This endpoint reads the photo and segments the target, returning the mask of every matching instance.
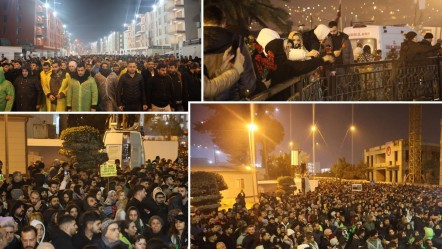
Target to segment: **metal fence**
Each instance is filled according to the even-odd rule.
[[[377,62],[352,64],[339,67],[325,67],[304,75],[290,79],[280,84],[273,86],[265,91],[251,97],[250,100],[255,101],[273,100],[286,101],[423,101],[435,101],[441,99],[441,87],[442,57],[427,59],[412,66],[402,66],[396,61],[383,61]]]

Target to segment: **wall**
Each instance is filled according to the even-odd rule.
[[[10,174],[15,171],[19,171],[25,174],[27,165],[27,156],[26,147],[27,143],[26,138],[26,123],[30,115],[7,115],[8,119],[8,134],[5,138],[5,115],[0,115],[0,160],[2,160],[4,165],[3,168],[3,172],[6,173],[6,150],[8,151],[9,165],[9,172]],[[4,140],[7,138],[7,146]]]

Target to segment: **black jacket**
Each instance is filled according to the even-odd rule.
[[[306,32],[305,32],[302,34],[303,44],[308,51],[315,50],[320,51],[320,47],[321,47],[319,39],[318,39],[314,33],[314,29],[311,30]]]
[[[169,75],[161,76],[162,75],[157,75],[150,79],[148,84],[147,95],[147,104],[149,109],[151,109],[153,105],[160,107],[165,107],[170,104],[173,109],[176,103],[176,99],[172,79]]]
[[[222,63],[222,58],[225,50],[232,46],[232,42],[234,38],[234,34],[230,31],[221,27],[204,26],[204,63],[208,70],[207,78],[213,78],[216,71]],[[243,43],[240,48],[245,58],[244,65],[244,71],[240,76],[239,81],[233,85],[230,89],[225,91],[216,97],[215,100],[241,100],[247,91],[251,93],[254,91],[256,84],[256,77],[253,65],[252,59],[245,45]]]
[[[411,41],[406,41],[401,44],[400,55],[400,60],[407,65],[417,65],[422,64],[422,61],[424,61],[429,53],[437,50],[441,48],[441,46],[438,42],[437,44],[433,46],[429,46],[418,43]]]
[[[185,87],[187,91],[187,99],[190,101],[201,101],[201,87],[202,89],[201,80],[201,75],[195,72],[195,73],[189,72],[191,71],[187,71],[183,73],[183,80]]]
[[[14,111],[37,111],[36,106],[41,105],[42,99],[42,89],[41,84],[37,77],[33,76],[28,77],[25,79],[20,74],[13,83],[15,90]]]
[[[177,101],[182,101],[183,99],[183,94],[184,86],[182,78],[182,74],[178,72],[177,72],[173,74],[167,74],[171,77],[173,84],[173,89],[176,102]]]
[[[84,229],[80,229],[77,234],[76,234],[72,237],[73,245],[76,248],[83,248],[87,245],[94,245],[94,240],[95,240],[100,238],[100,235],[95,233],[90,241],[85,235],[85,233]]]
[[[126,209],[126,213],[128,209],[133,206],[137,208],[140,215],[140,217],[143,223],[145,224],[148,222],[149,216],[148,212],[147,212],[144,210],[148,208],[143,204],[143,203],[139,201],[135,198],[131,198],[129,202],[127,204]]]
[[[72,237],[67,234],[63,231],[62,230],[58,230],[52,240],[52,244],[54,245],[55,249],[76,249],[76,246],[75,248],[72,241]]]
[[[128,72],[124,74],[120,77],[117,88],[117,106],[134,105],[146,105],[146,99],[144,85],[143,77],[138,73],[136,71],[134,77],[131,77]]]

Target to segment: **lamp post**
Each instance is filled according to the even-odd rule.
[[[350,126],[351,136],[351,147],[352,161],[353,167],[354,165],[354,133],[356,129],[354,125],[352,125]]]
[[[315,143],[315,133],[317,129],[316,125],[314,125],[316,124],[312,125],[311,129],[312,133],[312,146],[313,156],[313,160],[312,165],[314,169],[315,167],[315,146],[316,148]]]
[[[255,153],[255,148],[254,133],[257,129],[257,127],[254,123],[250,123],[248,126],[249,143],[250,153],[250,164],[251,162],[250,170],[252,170],[253,197],[253,201],[255,204],[256,200],[256,195],[257,185],[256,172]]]

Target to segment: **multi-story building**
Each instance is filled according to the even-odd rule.
[[[36,54],[42,56],[51,56],[58,55],[63,43],[63,24],[50,6],[38,0],[0,0],[0,45],[11,46],[18,46],[22,47],[24,51],[28,52],[32,51]]]
[[[136,20],[130,24],[126,24],[126,29],[124,32],[124,39],[125,43],[124,50],[124,54],[140,54],[151,55],[156,53],[163,54],[183,54],[183,46],[190,45],[201,45],[200,25],[201,27],[201,4],[200,0],[159,0],[153,7],[152,11],[142,14],[137,15]],[[202,53],[195,53],[199,55]]]
[[[404,139],[398,139],[400,140],[391,141],[379,146],[374,147],[364,150],[364,160],[368,167],[368,176],[369,180],[384,182],[400,183],[404,182],[408,172],[409,150],[408,140]],[[432,160],[439,161],[440,153],[440,144],[423,143],[422,144],[422,163]]]

